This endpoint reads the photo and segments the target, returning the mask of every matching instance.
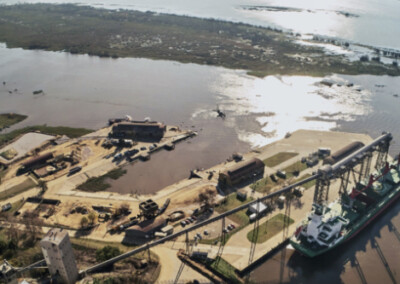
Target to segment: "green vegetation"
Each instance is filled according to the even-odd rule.
[[[269,176],[264,178],[257,181],[249,186],[256,191],[266,194],[270,193],[272,189],[276,186],[283,184],[283,180],[278,178],[278,182],[273,182]],[[283,169],[286,173],[287,179],[294,177],[294,171],[299,171],[299,173],[308,168],[305,163],[301,163],[301,161],[298,161]],[[276,155],[271,157],[269,162],[275,162],[283,157],[287,159],[291,158],[290,155],[285,154],[295,154],[293,153],[279,153]],[[307,174],[302,177],[290,183],[293,183],[302,180],[310,176],[310,174]],[[312,181],[306,184],[309,187],[315,184],[315,181]],[[275,156],[280,155],[280,158]],[[268,159],[263,162],[265,163]]]
[[[96,252],[96,259],[98,262],[102,262],[112,258],[121,254],[121,252],[118,247],[108,245],[100,249],[99,248]]]
[[[39,228],[35,226],[37,219],[31,219],[26,224],[26,229],[23,231],[18,230],[16,226],[13,224],[8,228],[3,228],[0,232],[0,259],[6,259],[12,266],[17,267],[24,267],[44,258],[39,245],[40,235]],[[32,272],[30,276],[33,276]]]
[[[242,229],[250,223],[248,215],[246,214],[247,208],[229,216],[229,218],[239,226],[225,234],[225,240],[222,242],[225,244],[233,234]],[[217,212],[222,213],[237,207],[243,204],[251,202],[254,199],[251,197],[249,197],[244,201],[239,200],[236,193],[233,193],[226,197],[225,201],[219,206],[216,209]],[[200,243],[207,244],[212,244],[219,241],[221,237],[217,237],[212,239],[204,239],[200,240]]]
[[[259,226],[258,231],[256,242],[258,243],[262,243],[266,241],[280,232],[291,224],[294,223],[294,220],[287,216],[283,214],[279,213]],[[247,234],[247,238],[251,243],[253,239],[254,229]]]
[[[8,198],[16,195],[23,192],[28,190],[36,186],[36,184],[29,176],[28,178],[23,181],[23,182],[12,187],[4,191],[0,192],[0,200],[4,200]]]
[[[0,130],[4,128],[9,127],[13,125],[26,119],[28,117],[25,115],[23,115],[11,113],[6,113],[4,114],[0,114]]]
[[[84,238],[79,238],[69,237],[71,238],[71,242],[74,248],[80,249],[82,248],[86,248],[98,250],[103,248],[106,246],[111,246],[116,247],[122,252],[126,252],[130,250],[132,250],[132,246],[128,246],[121,243],[101,241],[92,239]]]
[[[235,272],[235,268],[226,261],[221,257],[218,256],[209,266],[212,269],[218,272],[226,277],[230,282],[228,283],[242,283],[242,282],[238,280],[238,277]]]
[[[19,154],[17,152],[15,149],[12,148],[0,153],[0,156],[7,160],[11,160],[12,159]]]
[[[292,152],[281,152],[264,160],[264,164],[269,167],[273,167],[278,165],[298,155],[298,153]]]
[[[71,138],[75,138],[89,133],[93,131],[93,130],[82,128],[75,128],[59,126],[54,127],[50,126],[43,125],[41,126],[30,126],[15,130],[9,133],[0,135],[0,146],[10,142],[15,139],[19,136],[31,132],[40,132],[44,134],[53,135],[65,135]]]
[[[251,202],[253,199],[252,197],[248,197],[245,201],[242,201],[237,198],[237,193],[232,193],[226,197],[225,196],[225,200],[215,209],[220,213],[222,213],[224,212],[235,208],[243,204]]]
[[[334,73],[349,74],[400,75],[400,69],[396,66],[373,61],[359,62],[351,62],[343,56],[326,54],[322,48],[297,44],[297,38],[279,30],[217,20],[136,11],[96,9],[91,7],[68,4],[55,5],[49,4],[22,4],[18,5],[2,6],[0,13],[0,41],[6,42],[8,47],[20,47],[30,49],[40,49],[94,55],[105,57],[140,57],[221,66],[229,68],[250,70],[249,74],[261,77],[274,74],[323,76]]]
[[[304,189],[309,189],[309,188],[314,186],[316,183],[316,179],[313,180],[308,182],[302,185],[302,187],[306,188]],[[304,180],[305,179],[311,176],[312,175],[308,173],[304,175],[297,180],[298,181]]]
[[[274,183],[269,176],[266,177],[257,181],[251,185],[250,184],[250,188],[258,192],[264,193],[266,194],[270,192],[273,188],[273,187],[277,185],[277,183]]]
[[[283,169],[286,173],[287,179],[292,177],[294,172],[297,171],[300,173],[302,171],[308,168],[306,164],[307,163],[303,163],[300,161],[298,161]]]
[[[77,188],[83,191],[94,192],[103,191],[109,188],[110,186],[111,185],[106,182],[108,178],[110,178],[115,180],[117,179],[126,173],[127,171],[121,168],[117,168],[112,170],[104,175],[97,177],[92,177],[90,178],[85,182],[79,185],[78,186]]]

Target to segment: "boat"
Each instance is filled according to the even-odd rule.
[[[292,247],[305,256],[312,258],[325,253],[335,248],[354,237],[373,220],[400,197],[400,154],[396,161],[387,164],[380,170],[370,175],[370,177],[361,181],[349,192],[342,193],[339,199],[327,205],[323,204],[313,204],[312,211],[307,218],[300,223],[290,241]]]

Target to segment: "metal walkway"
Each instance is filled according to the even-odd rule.
[[[157,240],[145,244],[139,247],[108,260],[81,271],[79,275],[83,275],[97,271],[114,263],[146,250],[190,232],[198,229],[209,224],[220,220],[239,211],[247,209],[251,205],[261,202],[290,191],[296,187],[316,179],[320,179],[326,181],[332,179],[339,178],[345,169],[349,167],[356,167],[366,154],[377,149],[382,145],[387,145],[392,139],[392,135],[389,133],[383,133],[382,135],[374,140],[370,143],[332,166],[324,166],[311,176],[303,180],[283,188],[277,191],[245,204],[214,217],[200,222],[178,232]],[[384,147],[386,151],[388,149]]]

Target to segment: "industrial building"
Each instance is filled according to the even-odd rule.
[[[161,230],[166,224],[166,219],[159,217],[158,218],[146,220],[138,224],[131,227],[125,231],[126,233],[125,239],[126,239],[130,240],[128,241],[134,243],[136,238],[137,239],[145,239],[153,237],[154,233],[157,231]]]
[[[323,164],[327,164],[332,165],[336,163],[364,146],[364,143],[357,141],[355,142],[353,142],[337,151],[331,155],[324,159]]]
[[[51,153],[48,153],[32,158],[29,160],[21,164],[21,168],[17,171],[20,173],[24,173],[30,170],[34,170],[42,167],[45,166],[50,159],[53,159],[53,154]]]
[[[147,199],[149,200],[144,201],[139,204],[139,208],[141,212],[143,215],[144,216],[149,219],[154,218],[159,208],[158,204],[153,201],[152,199]]]
[[[260,160],[256,158],[246,161],[240,162],[231,168],[219,174],[219,186],[223,187],[227,186],[233,186],[238,184],[242,182],[258,176],[262,176],[264,173],[264,163]]]
[[[166,125],[158,122],[134,121],[132,122],[123,122],[114,124],[111,131],[110,137],[115,138],[126,138],[136,140],[158,140],[162,139],[166,130]]]
[[[56,228],[50,230],[40,242],[41,248],[46,262],[51,275],[56,277],[60,277],[63,282],[68,284],[75,283],[78,278],[78,271],[69,237],[67,230]]]

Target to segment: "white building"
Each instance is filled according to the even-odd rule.
[[[266,211],[268,207],[263,203],[259,201],[260,202],[257,202],[249,206],[249,210],[251,214],[257,213],[258,211],[258,214],[262,214]]]
[[[56,228],[49,231],[44,238],[40,242],[42,250],[44,256],[50,272],[52,276],[59,275],[65,284],[75,283],[78,278],[78,271],[69,237],[68,232],[65,230]]]

